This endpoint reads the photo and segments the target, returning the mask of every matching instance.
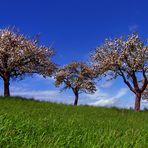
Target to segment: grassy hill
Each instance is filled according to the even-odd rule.
[[[131,147],[144,148],[148,147],[148,112],[144,112],[136,113],[130,110],[121,110],[113,108],[89,107],[85,106],[75,107],[68,105],[56,104],[52,103],[35,101],[31,100],[27,100],[12,98],[0,98],[0,147],[25,147],[23,148],[32,147],[37,147],[42,148],[46,147],[57,148],[75,148],[80,147],[84,148],[115,147],[119,148],[122,147]]]

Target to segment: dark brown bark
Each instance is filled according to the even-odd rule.
[[[4,82],[4,96],[7,96],[5,97],[9,96],[10,96],[9,84],[10,86],[9,79],[10,81],[9,77],[5,77],[7,78],[3,78]]]
[[[135,90],[127,79],[123,71],[119,68],[120,73],[119,74],[123,79],[124,83],[128,86],[131,91],[136,94],[136,91]],[[132,77],[132,79],[133,79],[133,78]]]
[[[141,93],[136,93],[135,106],[135,111],[138,112],[140,111],[140,107],[141,99]]]
[[[74,106],[77,106],[78,104],[78,99],[79,97],[78,92],[73,93],[75,94],[75,97]]]
[[[125,84],[126,84],[129,88],[136,96],[135,103],[135,111],[139,112],[140,110],[141,96],[144,90],[146,89],[148,82],[147,78],[145,74],[145,71],[143,71],[143,73],[144,81],[142,86],[140,89],[139,87],[137,79],[135,72],[134,70],[131,74],[131,75],[133,87],[132,86],[125,76],[123,71],[120,69],[119,68],[120,74],[118,75],[122,76],[123,79]]]

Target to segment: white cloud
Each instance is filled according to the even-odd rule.
[[[11,95],[16,96],[20,96],[24,97],[31,98],[39,99],[40,101],[40,99],[47,100],[51,98],[56,97],[58,93],[57,91],[49,90],[51,91],[47,90],[42,91],[36,90],[29,91],[29,90],[24,91],[20,90],[22,91],[12,91]]]
[[[105,82],[99,87],[104,88],[108,88],[112,86],[113,82],[114,81],[107,81]]]
[[[99,88],[98,89],[95,94],[81,94],[80,98],[79,99],[79,104],[84,104],[96,106],[105,106],[109,107],[111,106],[115,106],[123,108],[126,108],[133,107],[134,109],[134,105],[135,97],[133,93],[130,94],[130,98],[127,98],[126,93],[127,95],[129,90],[127,88],[123,88],[119,89],[116,95],[112,96],[111,95],[110,93],[105,92]],[[22,86],[17,85],[13,86],[10,87],[12,97],[13,96],[21,96],[27,98],[33,98],[37,100],[49,101],[56,102],[60,102],[69,104],[73,104],[74,100],[74,95],[68,91],[61,93],[60,92],[58,89],[48,90],[33,90],[30,88],[29,88],[27,84],[21,85]],[[146,108],[148,108],[148,101],[144,100],[142,100],[141,103],[141,109]],[[1,96],[3,94],[3,90],[1,88],[0,92]],[[126,99],[125,97],[126,95]]]
[[[104,92],[100,91],[102,90],[97,87],[97,91],[93,94],[83,94],[84,99],[85,98],[89,98],[91,100],[97,100],[103,98],[108,97],[108,94]]]
[[[120,100],[122,96],[123,98],[124,94],[125,96],[128,90],[127,88],[124,88],[120,89],[116,95],[112,97],[105,93],[101,93],[101,94],[105,95],[100,98],[99,97],[97,101],[97,97],[96,99],[95,97],[96,101],[92,103],[90,103],[90,105],[99,106],[116,106],[116,104],[118,101],[119,98]],[[97,92],[98,94],[100,93],[98,92]]]
[[[100,106],[110,106],[114,104],[115,103],[115,99],[99,99],[99,100],[89,105]]]
[[[26,83],[12,83],[14,84],[10,86],[11,94],[11,95],[16,96],[21,96],[27,98],[33,98],[38,100],[42,100],[56,102],[60,102],[69,104],[73,104],[74,100],[74,94],[70,91],[69,90],[65,92],[61,93],[60,94],[59,88],[54,88],[54,87],[50,89],[50,86],[49,89],[45,88],[46,89],[41,88],[33,87],[35,84],[32,86],[28,83],[24,82]],[[79,104],[84,104],[98,106],[114,106],[125,107],[123,106],[129,107],[130,105],[129,99],[127,98],[124,99],[123,97],[127,92],[128,89],[124,88],[118,90],[117,94],[113,96],[111,94],[113,93],[108,89],[101,89],[101,87],[98,87],[96,93],[92,94],[81,94],[79,100]],[[3,94],[3,91],[1,87],[0,95],[1,94]],[[128,101],[125,101],[126,100]]]
[[[21,96],[27,98],[33,98],[38,100],[42,100],[56,102],[60,102],[69,104],[73,104],[74,99],[74,95],[68,92],[60,93],[61,92],[57,89],[53,90],[33,90],[29,88],[26,85],[22,87],[16,86],[10,87],[12,97],[13,96]],[[118,99],[120,99],[127,93],[127,89],[125,88],[120,89],[116,95],[112,97],[107,93],[102,91],[101,89],[97,88],[97,89],[96,93],[92,94],[82,94],[79,99],[79,104],[85,104],[97,106],[116,106],[118,102]]]
[[[51,90],[33,90],[27,87],[26,88],[26,84],[25,86],[21,87],[23,86],[18,87],[20,86],[14,86],[16,87],[12,86],[10,87],[11,95],[14,96],[20,96],[26,98],[32,98],[38,100],[46,101],[59,102],[70,104],[73,102],[73,96],[65,94],[66,93],[59,93],[61,92],[57,89]]]
[[[122,88],[118,91],[117,95],[114,96],[114,98],[118,98],[117,99],[122,97],[123,96],[128,92],[128,89],[126,88]]]

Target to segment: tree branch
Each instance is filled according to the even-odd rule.
[[[123,79],[125,84],[127,85],[132,92],[136,93],[136,91],[135,90],[127,80],[122,70],[119,68],[120,73],[120,77],[121,75]]]
[[[132,75],[131,75],[133,80],[134,88],[137,90],[135,91],[140,91],[138,83],[137,78],[135,74],[135,71],[132,71]]]

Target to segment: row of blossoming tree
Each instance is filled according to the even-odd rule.
[[[64,86],[63,89],[72,89],[75,96],[74,106],[78,104],[79,94],[83,92],[86,93],[95,93],[96,89],[95,79],[106,76],[110,76],[111,79],[116,79],[119,75],[123,80],[123,81],[136,96],[135,101],[135,110],[138,111],[140,110],[140,106],[141,98],[147,99],[148,93],[148,81],[147,77],[148,69],[148,46],[144,45],[144,44],[137,34],[133,34],[125,38],[116,38],[113,40],[106,40],[104,44],[96,48],[94,52],[90,54],[91,60],[89,65],[84,62],[73,62],[62,67],[58,67],[52,60],[54,54],[54,50],[48,47],[43,46],[38,44],[38,36],[33,39],[26,37],[13,29],[7,28],[0,30],[0,76],[4,82],[4,96],[10,96],[10,92],[9,87],[10,79],[23,78],[27,75],[40,74],[45,77],[54,76],[55,80],[55,84],[57,87],[61,85]]]

